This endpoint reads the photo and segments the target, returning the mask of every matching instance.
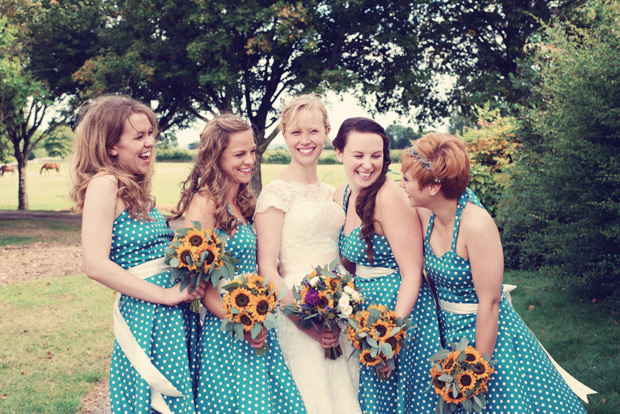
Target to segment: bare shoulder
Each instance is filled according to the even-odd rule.
[[[346,188],[347,184],[346,182],[341,184],[335,189],[334,193],[333,198],[336,203],[342,207],[343,203],[344,192]]]
[[[497,226],[488,211],[470,202],[469,202],[463,211],[461,221],[461,231],[472,237],[477,237],[480,235],[490,232],[498,232]]]
[[[92,178],[88,184],[88,192],[93,193],[108,193],[113,192],[115,196],[118,188],[118,178],[111,174],[97,174]]]
[[[190,208],[199,209],[204,212],[215,212],[217,207],[214,199],[208,191],[202,190],[194,194],[190,203]]]
[[[384,208],[388,208],[395,205],[399,207],[406,205],[408,206],[408,202],[405,191],[400,188],[398,184],[392,180],[388,178],[383,185],[377,194],[376,202],[379,207]]]

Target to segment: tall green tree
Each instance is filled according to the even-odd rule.
[[[620,4],[616,1],[594,0],[581,13],[589,22],[581,28],[565,23],[548,27],[537,43],[531,66],[539,70],[525,121],[526,129],[522,133],[523,147],[505,203],[504,213],[500,219],[511,256],[519,259],[519,264],[541,265],[543,271],[587,297],[619,296],[620,280],[620,71]]]
[[[403,149],[409,146],[415,140],[421,137],[422,135],[419,131],[417,132],[411,127],[404,126],[396,124],[392,124],[386,128],[386,134],[390,140],[390,149]]]
[[[43,142],[43,146],[50,157],[60,157],[64,159],[71,151],[73,139],[73,132],[71,128],[67,126],[60,126],[49,133],[47,137]]]
[[[357,93],[363,104],[375,111],[393,110],[406,114],[431,93],[430,74],[422,64],[424,54],[417,46],[417,19],[411,2],[403,1],[388,2],[327,0],[302,2],[285,0],[218,1],[184,0],[116,1],[108,13],[116,17],[99,36],[107,46],[74,74],[90,92],[120,91],[145,101],[156,101],[162,129],[182,127],[195,118],[204,119],[213,114],[229,111],[245,116],[254,126],[259,158],[278,131],[266,136],[266,132],[276,121],[276,114],[284,99],[300,92],[333,90],[340,92],[347,90]],[[261,178],[258,173],[253,180],[254,189],[259,189]]]

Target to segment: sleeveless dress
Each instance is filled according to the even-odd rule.
[[[431,289],[423,279],[417,300],[411,312],[413,323],[406,338],[406,346],[401,351],[396,361],[396,368],[386,380],[379,381],[375,369],[361,365],[360,370],[360,385],[359,400],[364,414],[403,413],[434,413],[437,402],[437,396],[429,390],[430,370],[432,365],[429,361],[430,357],[441,348],[435,301]],[[371,263],[366,253],[366,244],[360,235],[361,225],[345,236],[343,229],[340,235],[340,251],[343,258],[358,265],[394,270],[390,274],[366,278],[356,274],[355,283],[363,295],[365,309],[373,303],[382,304],[393,310],[396,304],[401,278],[397,263],[388,240],[383,236],[373,232],[372,239],[374,261]],[[343,206],[346,215],[348,196],[348,185],[344,193]]]
[[[482,413],[495,414],[547,413],[551,414],[562,413],[571,414],[586,413],[582,405],[555,368],[545,350],[516,312],[503,294],[499,309],[498,335],[493,359],[497,361],[495,372],[491,377],[486,398],[488,402]],[[425,266],[428,275],[435,284],[440,302],[445,309],[451,304],[476,304],[478,300],[474,287],[469,260],[464,259],[456,254],[456,244],[462,212],[469,200],[478,207],[469,206],[468,208],[483,208],[474,193],[469,188],[459,197],[450,251],[439,257],[435,256],[429,242],[434,223],[435,215],[431,215],[424,242]],[[456,342],[463,337],[468,337],[471,346],[475,346],[476,313],[458,314],[439,309],[440,330],[445,343]],[[465,413],[461,405],[457,413]]]
[[[247,341],[241,341],[232,337],[230,333],[221,330],[221,319],[207,310],[199,340],[199,354],[198,359],[200,366],[196,399],[196,410],[198,414],[217,413],[243,413],[247,414],[262,413],[283,414],[306,413],[303,402],[283,358],[275,333],[270,329],[266,341],[269,349],[264,356],[257,356],[254,350]],[[252,273],[256,272],[256,236],[251,226],[240,222],[233,237],[228,240],[226,248],[238,260],[239,274]],[[220,285],[228,283],[222,279]]]
[[[173,306],[156,304],[120,294],[119,303],[120,312],[139,346],[157,369],[182,393],[184,397],[163,397],[171,413],[194,413],[194,397],[192,380],[195,366],[190,367],[188,350],[195,346],[197,333],[193,327],[195,315],[190,312],[186,303]],[[125,210],[114,220],[110,259],[127,270],[154,260],[163,258],[165,249],[173,239],[174,235],[157,209],[150,211],[150,217],[156,221],[135,220]],[[151,414],[151,388],[142,375],[134,367],[116,338],[111,360],[110,379],[110,396],[112,413],[134,413]],[[149,282],[165,288],[174,287],[169,269],[145,279]]]
[[[332,200],[334,188],[325,184],[306,185],[296,182],[289,182],[276,178],[263,188],[257,202],[256,213],[263,212],[272,206],[284,212],[284,218],[279,257],[280,264],[279,271],[289,289],[296,285],[318,265],[326,265],[339,258],[338,247],[338,235],[344,219],[342,211]],[[341,333],[340,342],[343,349],[343,356],[333,361],[325,358],[323,349],[318,342],[304,333],[287,317],[283,315],[281,325],[278,329],[278,337],[284,357],[302,396],[308,413],[313,414],[355,414],[360,412],[357,396],[357,382],[358,368],[354,359],[347,359],[352,349]]]

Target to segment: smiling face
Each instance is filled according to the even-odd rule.
[[[375,133],[351,131],[347,136],[345,145],[342,152],[337,150],[338,159],[343,163],[349,184],[360,189],[370,187],[379,177],[383,167],[383,140],[381,136]]]
[[[428,197],[428,189],[429,185],[423,188],[421,188],[418,180],[412,176],[411,171],[403,172],[402,179],[400,182],[400,187],[404,189],[408,196],[409,202],[412,207],[425,207],[426,205],[425,201]]]
[[[139,112],[131,115],[124,121],[122,133],[118,141],[107,150],[109,155],[115,158],[118,166],[125,171],[138,175],[145,174],[148,172],[154,157],[154,146],[155,142],[154,129],[148,117],[145,113]]]
[[[283,134],[292,158],[292,162],[298,163],[304,165],[316,164],[321,153],[330,129],[325,127],[322,115],[316,110],[308,109],[310,110],[302,109],[296,113],[291,121],[287,126]]]
[[[220,167],[227,177],[228,181],[235,184],[246,184],[251,181],[253,169],[256,161],[256,145],[254,142],[254,137],[251,129],[234,133],[230,135],[228,145],[221,155],[219,162]]]

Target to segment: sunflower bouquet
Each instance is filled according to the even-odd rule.
[[[313,327],[319,331],[326,329],[336,332],[339,324],[346,325],[353,313],[360,311],[363,298],[353,283],[353,277],[335,261],[324,267],[318,266],[302,280],[300,284],[292,289],[293,303],[282,308],[285,314],[299,316],[298,324],[305,330]],[[325,358],[334,360],[342,355],[342,348],[338,344],[334,347],[325,349]]]
[[[227,279],[234,277],[237,260],[225,251],[225,244],[228,238],[226,234],[210,228],[202,229],[199,222],[192,221],[192,227],[178,230],[171,244],[166,248],[164,262],[171,266],[171,281],[180,281],[181,291],[190,285],[190,293],[195,290],[201,281],[205,280],[215,287],[222,276]],[[190,309],[195,312],[199,312],[200,306],[200,298],[196,298],[190,305]]]
[[[395,370],[395,359],[401,349],[405,346],[406,332],[412,325],[412,319],[397,317],[393,311],[382,305],[372,304],[366,310],[360,311],[351,317],[347,331],[347,337],[355,349],[354,353],[359,354],[359,361],[365,366],[378,368],[386,365]],[[377,369],[378,380],[385,380],[385,375],[383,371]]]
[[[249,332],[254,340],[264,328],[269,329],[276,327],[278,292],[272,282],[256,274],[248,274],[237,277],[231,282],[222,287],[226,292],[223,298],[223,306],[225,317],[222,321],[221,330],[230,332],[240,340],[244,340],[244,332]],[[255,349],[257,355],[264,355],[268,348],[265,342],[263,347]]]
[[[450,343],[450,350],[445,349],[437,352],[429,360],[434,363],[431,369],[431,382],[430,387],[440,396],[436,411],[438,413],[452,413],[456,411],[460,403],[467,412],[475,412],[480,413],[486,404],[485,394],[488,390],[488,382],[494,370],[495,361],[490,360],[488,353],[483,358],[476,349],[468,345],[468,339],[464,336],[459,343]]]

